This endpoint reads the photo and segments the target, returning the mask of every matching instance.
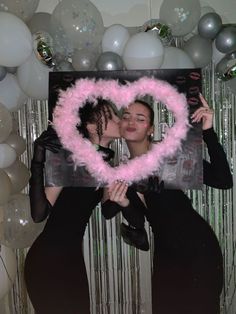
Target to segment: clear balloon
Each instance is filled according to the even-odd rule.
[[[0,63],[2,66],[15,67],[20,65],[27,60],[30,55],[32,51],[32,36],[28,28],[25,23],[16,16],[10,13],[0,12],[0,41],[1,45],[0,54]]]
[[[22,0],[17,0],[13,1],[5,0],[0,0],[0,11],[8,12],[13,14],[18,17],[22,20],[26,22],[27,21],[32,17],[38,6],[39,2],[39,0],[26,0],[28,1]]]
[[[148,32],[159,37],[161,40],[164,46],[169,46],[173,40],[173,38],[171,30],[169,26],[164,22],[159,19],[151,19],[147,21],[142,25],[141,30],[143,32]]]
[[[159,15],[160,19],[166,22],[166,23],[171,29],[173,36],[183,36],[191,32],[197,24],[199,20],[200,16],[201,9],[200,8],[200,4],[199,0],[174,0],[176,1],[170,0],[164,0],[161,5]]]
[[[134,34],[128,41],[125,47],[123,55],[123,60],[127,69],[155,69],[159,68],[162,64],[164,55],[164,48],[162,43],[160,39],[148,33],[144,32],[139,32],[141,33]]]
[[[54,46],[55,52],[59,52],[65,56],[72,56],[74,49],[87,49],[97,47],[101,42],[104,31],[104,27],[102,18],[101,14],[91,1],[84,0],[63,0],[58,3],[53,12],[50,24],[50,31],[49,31],[53,38],[54,42]]]
[[[55,71],[60,71],[58,72],[67,71],[74,71],[74,70],[73,66],[71,62],[66,60],[62,60],[64,61],[57,62],[55,67],[54,70]]]
[[[93,51],[85,49],[78,49],[80,50],[75,50],[73,55],[72,58],[72,64],[73,68],[77,71],[85,71],[94,70],[96,62],[98,57],[98,53],[95,51]]]
[[[102,71],[109,71],[122,70],[124,67],[123,61],[121,57],[117,54],[116,53],[107,51],[108,52],[103,52],[98,58],[96,65],[97,70]]]
[[[8,137],[12,130],[13,123],[11,114],[10,113],[5,106],[0,103],[0,143],[4,142]]]
[[[39,31],[34,34],[33,35],[33,46],[35,54],[38,60],[43,64],[49,67],[50,68],[54,66],[55,65],[53,59],[53,41],[51,36],[46,32],[42,31]]]
[[[17,156],[20,156],[26,149],[26,140],[21,136],[15,133],[10,133],[10,135],[6,138],[5,143],[11,146],[16,152]],[[0,109],[1,111],[1,106]]]
[[[14,163],[17,157],[16,152],[11,146],[5,143],[1,143],[0,146],[0,168],[4,168],[8,167]]]
[[[236,51],[236,26],[226,26],[228,27],[223,27],[216,37],[215,42],[216,47],[220,52],[225,53],[230,53]]]
[[[4,79],[0,83],[0,103],[2,103],[10,112],[16,111],[26,103],[28,98],[20,87],[17,79],[15,75],[8,73]]]
[[[130,35],[126,27],[120,24],[114,24],[109,27],[108,27],[104,33],[102,40],[102,50],[103,52],[110,51],[122,56],[124,48],[127,42],[130,37]]]
[[[16,249],[21,248],[26,248],[32,245],[37,236],[41,233],[44,226],[45,222],[35,224],[31,218],[30,207],[30,203],[28,195],[24,194],[16,194],[11,197],[8,203],[3,205],[3,220],[1,228],[2,232],[1,243],[8,247]]]
[[[17,264],[16,257],[12,249],[9,248],[3,245],[0,245],[0,295],[0,299],[2,299],[9,291],[12,287],[14,283],[16,277],[17,271]]]
[[[165,47],[164,50],[164,60],[161,66],[161,69],[177,69],[191,68],[195,68],[195,66],[192,60],[186,52],[179,48],[173,47]]]
[[[25,93],[28,96],[35,99],[42,100],[48,99],[48,90],[49,74],[52,70],[52,68],[47,67],[38,60],[33,52],[32,54],[25,63],[18,67],[17,72],[17,77],[19,84],[21,88]]]
[[[224,81],[226,81],[236,78],[236,52],[235,52],[225,56],[216,66],[216,74],[218,78]]]
[[[4,79],[7,73],[7,71],[5,67],[1,66],[0,67],[0,81]]]
[[[0,169],[0,187],[1,185],[0,192],[0,205],[7,203],[8,199],[9,200],[12,190],[12,185],[10,180],[8,176],[4,170]]]
[[[38,13],[34,13],[32,17],[27,23],[28,26],[32,34],[33,34],[39,31],[49,33],[50,28],[50,24],[51,14],[46,12],[36,12]]]
[[[208,13],[201,17],[200,21],[199,19],[198,28],[198,32],[201,37],[209,39],[214,39],[219,31],[221,30],[222,24],[222,20],[220,16],[216,13]]]
[[[194,35],[196,36],[191,37],[185,44],[183,48],[184,51],[190,56],[196,67],[202,68],[206,66],[211,62],[212,54],[212,43],[210,40],[203,38],[198,35]]]

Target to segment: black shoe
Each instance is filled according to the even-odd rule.
[[[139,249],[144,251],[148,251],[149,249],[149,245],[147,233],[145,229],[146,228],[137,228],[139,229],[133,228],[123,223],[121,223],[120,228],[121,235],[126,243]]]

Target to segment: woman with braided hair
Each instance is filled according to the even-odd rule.
[[[47,219],[44,229],[28,251],[25,262],[24,272],[26,285],[29,297],[37,314],[90,314],[90,306],[89,289],[82,249],[83,236],[88,222],[93,210],[101,200],[103,193],[102,188],[73,186],[44,187],[44,173],[45,151],[49,150],[55,153],[59,151],[61,146],[56,133],[50,125],[34,142],[34,150],[31,168],[30,188],[29,192],[32,218],[36,223]],[[112,140],[120,137],[119,128],[119,119],[112,108],[109,102],[99,99],[96,105],[86,104],[80,111],[81,124],[77,127],[79,132],[91,141],[103,155],[105,160],[112,158],[114,152],[107,147]]]

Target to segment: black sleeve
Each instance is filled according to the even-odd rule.
[[[44,163],[34,162],[36,161],[32,160],[31,167],[31,176],[29,182],[29,196],[30,200],[31,214],[33,221],[37,223],[42,221],[46,219],[51,210],[52,207],[48,200],[47,200],[44,188]]]
[[[127,207],[123,207],[118,204],[115,202],[108,200],[101,205],[102,207],[102,212],[103,216],[107,219],[110,219],[114,217],[117,213],[121,211],[124,217],[128,222],[131,225],[136,228],[143,228],[144,226],[145,219],[144,214],[146,208],[142,201],[139,198],[136,192],[132,189],[128,189],[127,196],[130,202],[128,206]]]
[[[227,159],[226,155],[221,145],[218,141],[217,135],[212,128],[203,131],[203,139],[207,146],[208,152],[210,158],[210,162],[203,160],[203,182],[207,185],[215,188],[222,189],[230,189],[233,185],[232,175],[230,169]]]

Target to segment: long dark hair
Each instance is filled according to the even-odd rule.
[[[81,133],[83,137],[88,138],[89,138],[89,133],[87,129],[87,124],[90,123],[95,123],[97,126],[97,133],[99,137],[100,140],[103,134],[103,122],[102,117],[104,117],[105,125],[105,129],[107,126],[108,120],[112,119],[112,104],[108,101],[104,99],[98,98],[96,104],[95,103],[87,102],[84,106],[80,108],[78,113],[81,121],[80,124],[77,124],[76,129]]]

